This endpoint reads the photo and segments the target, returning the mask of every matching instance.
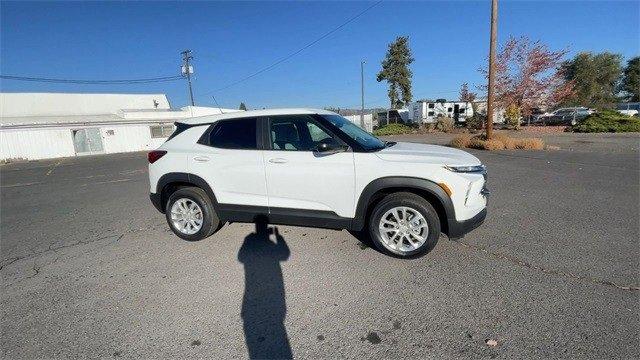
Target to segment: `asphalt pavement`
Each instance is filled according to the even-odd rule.
[[[1,349],[3,358],[187,358],[244,358],[248,357],[347,358],[639,358],[640,330],[639,137],[586,140],[579,135],[572,147],[555,151],[493,152],[472,151],[488,166],[491,195],[486,223],[459,241],[450,241],[444,236],[429,255],[412,261],[386,257],[343,231],[283,226],[256,229],[254,224],[231,224],[201,242],[185,242],[170,232],[163,216],[149,204],[146,156],[141,153],[83,157],[3,165],[0,169],[0,201]],[[426,135],[409,137],[415,142],[439,142]]]

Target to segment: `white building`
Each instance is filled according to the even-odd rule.
[[[238,111],[238,110],[203,107],[187,107],[177,110],[172,110],[165,94],[78,94],[56,93],[0,93],[0,161],[29,160],[64,157],[92,154],[140,151],[153,149],[161,145],[174,130],[173,123],[179,119]]]

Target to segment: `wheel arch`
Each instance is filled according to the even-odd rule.
[[[352,223],[352,230],[360,231],[365,227],[366,221],[376,204],[386,195],[397,192],[410,192],[420,196],[430,203],[434,208],[438,214],[440,220],[442,233],[449,234],[449,223],[451,219],[455,219],[455,211],[451,199],[439,185],[431,181],[424,179],[409,177],[384,177],[372,181],[363,189],[357,202],[356,213]]]
[[[168,200],[171,194],[181,187],[192,186],[200,188],[204,190],[210,198],[214,205],[214,207],[217,207],[218,203],[213,191],[207,182],[199,176],[193,174],[178,172],[171,172],[163,175],[159,180],[156,186],[156,194],[160,194],[160,198],[161,212],[164,212]]]

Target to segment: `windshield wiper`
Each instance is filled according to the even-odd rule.
[[[389,141],[385,141],[384,143],[385,147],[384,145],[385,148],[393,146],[397,144],[397,142]]]

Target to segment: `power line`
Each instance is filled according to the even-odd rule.
[[[183,78],[180,76],[170,76],[149,78],[133,79],[107,80],[90,80],[68,79],[33,77],[6,75],[0,75],[0,79],[20,81],[24,81],[48,83],[78,84],[110,85],[119,84],[138,84],[175,81]]]
[[[366,8],[362,11],[344,22],[335,28],[331,30],[297,50],[286,56],[252,74],[210,92],[204,94],[201,96],[209,95],[229,88],[241,83],[267,71],[268,71],[314,45],[325,38],[341,29],[364,14],[368,11],[382,2],[382,0],[380,0]]]

